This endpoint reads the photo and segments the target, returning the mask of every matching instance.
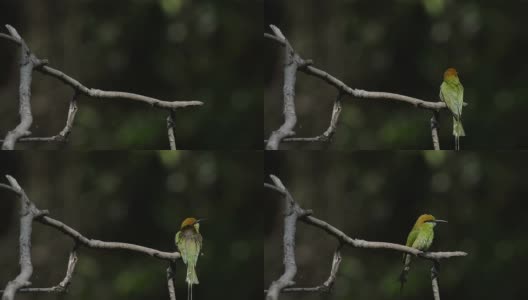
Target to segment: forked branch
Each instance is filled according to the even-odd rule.
[[[268,290],[264,290],[267,295],[268,300],[274,300],[278,299],[281,292],[329,292],[335,280],[341,260],[340,249],[341,246],[349,246],[357,248],[378,249],[387,249],[410,254],[433,262],[432,277],[433,292],[435,296],[435,300],[439,300],[438,274],[439,268],[439,260],[444,259],[467,256],[466,252],[459,251],[439,252],[425,252],[403,245],[391,243],[369,241],[352,238],[340,230],[326,222],[319,219],[311,215],[311,211],[302,209],[279,179],[273,175],[270,176],[274,184],[264,183],[264,187],[272,190],[281,194],[286,203],[284,222],[284,235],[283,240],[284,254],[283,258],[285,270],[278,280],[273,281]],[[297,268],[295,261],[295,232],[297,220],[316,227],[337,239],[340,245],[334,254],[334,258],[330,275],[327,281],[321,285],[309,288],[293,287]]]
[[[177,252],[165,252],[142,246],[128,243],[112,242],[102,241],[88,238],[69,226],[48,216],[47,210],[39,210],[35,205],[27,196],[25,192],[13,177],[6,175],[10,185],[4,184],[0,184],[0,188],[13,192],[19,197],[21,203],[20,216],[19,260],[21,269],[19,274],[15,279],[8,282],[2,292],[2,300],[14,300],[16,292],[38,292],[57,293],[66,292],[68,287],[72,281],[76,264],[78,260],[77,249],[80,246],[96,249],[115,250],[122,250],[134,252],[167,261],[172,264],[182,256]],[[33,268],[31,258],[31,239],[32,225],[34,220],[42,224],[49,226],[70,237],[75,242],[75,246],[71,252],[65,277],[58,285],[47,288],[37,288],[29,287],[31,284],[30,279],[33,272]],[[171,299],[175,299],[175,295],[170,295]],[[171,288],[169,280],[169,289]]]
[[[270,25],[273,34],[268,33],[264,33],[264,37],[274,41],[285,48],[284,67],[283,102],[284,122],[278,130],[273,131],[268,140],[265,140],[267,150],[278,150],[281,142],[328,142],[336,129],[341,107],[341,101],[335,101],[330,126],[324,133],[318,136],[309,138],[297,137],[293,137],[295,134],[294,129],[297,119],[294,100],[295,96],[296,71],[300,71],[318,78],[337,89],[340,95],[349,95],[355,98],[374,100],[383,100],[396,101],[401,103],[408,104],[416,108],[420,108],[433,111],[434,118],[438,119],[437,115],[440,110],[448,108],[444,103],[438,100],[432,101],[428,101],[404,95],[393,93],[361,90],[350,87],[337,78],[326,72],[313,66],[313,63],[309,60],[304,60],[293,48],[288,40],[276,25]],[[436,122],[434,127],[431,125],[431,132],[433,139],[433,145],[435,149],[439,150],[438,134],[438,123]],[[340,96],[337,100],[341,100]]]
[[[93,98],[106,99],[123,99],[146,103],[152,106],[168,110],[171,114],[174,109],[193,106],[202,106],[203,102],[194,100],[188,101],[165,101],[150,97],[132,93],[116,91],[106,91],[87,87],[78,81],[62,72],[49,66],[47,60],[43,60],[39,59],[32,53],[24,40],[12,26],[6,24],[9,34],[0,33],[0,37],[16,44],[20,47],[21,52],[20,61],[19,105],[20,122],[13,130],[9,131],[2,142],[2,150],[13,150],[17,142],[65,142],[72,129],[77,109],[77,97],[80,93]],[[62,131],[56,135],[49,137],[27,137],[31,134],[30,130],[33,120],[31,105],[31,87],[32,75],[34,70],[57,79],[74,89],[74,95],[70,103],[66,125]],[[170,132],[168,137],[174,139],[174,126],[172,127],[172,137]],[[174,142],[170,141],[172,146]]]

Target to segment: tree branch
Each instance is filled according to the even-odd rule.
[[[39,211],[29,200],[23,190],[15,179],[7,174],[7,178],[12,188],[17,191],[19,196],[21,205],[20,210],[20,225],[19,248],[19,256],[20,272],[14,280],[8,282],[3,292],[2,300],[13,300],[17,291],[22,288],[30,285],[29,279],[30,279],[33,272],[33,268],[31,258],[31,241],[32,225],[33,219],[43,214],[44,212]]]
[[[333,260],[330,272],[328,279],[322,284],[318,286],[312,287],[298,287],[286,288],[282,290],[283,293],[306,292],[330,292],[332,288],[335,281],[336,277],[342,258],[340,253],[340,249],[342,245],[341,243],[334,253]],[[266,293],[268,290],[263,291]]]
[[[167,118],[167,125],[168,135],[169,145],[171,150],[177,150],[175,139],[175,112],[172,110],[169,111],[169,115]]]
[[[6,25],[10,35],[1,33],[0,37],[21,46],[19,99],[20,105],[19,111],[21,120],[17,127],[8,133],[2,143],[2,149],[7,150],[13,150],[17,141],[30,142],[64,142],[71,131],[77,109],[76,98],[78,94],[83,94],[94,98],[107,99],[114,99],[118,98],[142,102],[150,105],[154,107],[171,110],[178,108],[193,106],[202,106],[203,102],[194,100],[188,101],[165,101],[150,97],[132,93],[116,91],[107,91],[86,87],[78,81],[62,72],[47,65],[47,61],[38,59],[29,49],[25,42],[12,26]],[[31,108],[31,82],[33,70],[35,70],[59,80],[65,84],[71,86],[75,92],[74,100],[70,101],[70,107],[65,128],[59,134],[49,137],[27,137],[32,133],[29,131],[33,120]]]
[[[19,107],[20,123],[13,130],[8,132],[2,145],[2,150],[13,150],[16,142],[20,138],[31,134],[29,130],[33,122],[33,118],[31,108],[31,85],[33,69],[37,66],[42,63],[34,56],[32,54],[24,41],[13,27],[7,24],[6,26],[13,39],[17,39],[19,41],[21,53],[20,60],[20,72],[19,95]]]
[[[30,137],[22,138],[18,139],[18,142],[66,142],[71,132],[75,118],[78,109],[77,102],[78,92],[76,91],[70,100],[70,104],[68,113],[66,123],[63,129],[56,135],[49,137]],[[0,140],[1,143],[4,140]]]
[[[310,75],[318,78],[335,87],[340,93],[349,95],[355,98],[369,99],[373,100],[382,99],[406,103],[418,108],[436,111],[447,108],[446,104],[440,101],[427,101],[416,98],[394,93],[371,91],[351,88],[337,78],[326,72],[313,66],[311,62],[303,60],[300,56],[293,48],[282,32],[274,25],[269,25],[274,34],[264,33],[264,37],[274,41],[285,47],[284,82],[284,106],[285,122],[278,131],[274,131],[271,136],[267,141],[266,149],[271,150],[276,150],[281,141],[288,142],[319,142],[329,140],[324,135],[308,138],[286,138],[295,135],[293,130],[296,123],[296,119],[295,108],[293,104],[295,93],[294,87],[295,81],[295,74],[291,74],[294,70],[298,70]],[[335,115],[336,109],[336,105],[334,105],[333,116]]]
[[[150,97],[132,93],[116,91],[107,91],[86,87],[76,80],[60,71],[47,66],[42,66],[42,67],[35,69],[40,72],[51,76],[63,82],[83,94],[94,98],[107,99],[118,99],[118,98],[142,102],[152,105],[154,107],[169,109],[181,108],[191,106],[199,106],[203,105],[203,102],[194,100],[186,101],[165,101]]]
[[[467,256],[466,252],[459,251],[439,252],[424,252],[413,248],[398,244],[383,242],[377,242],[355,239],[350,237],[335,227],[326,222],[311,216],[311,211],[303,210],[294,199],[279,179],[275,175],[270,175],[275,185],[264,183],[264,187],[275,191],[282,195],[287,204],[285,211],[284,238],[283,242],[284,248],[284,256],[285,272],[278,280],[273,282],[267,291],[267,299],[278,299],[279,292],[328,292],[333,284],[341,261],[340,250],[341,245],[346,245],[357,248],[380,249],[388,249],[411,254],[434,262],[432,273],[433,287],[433,292],[437,293],[438,287],[437,277],[439,266],[439,260],[455,257]],[[294,287],[288,288],[294,284],[293,280],[296,274],[295,253],[294,255],[295,243],[294,237],[295,233],[295,224],[291,223],[298,220],[321,229],[338,240],[340,245],[334,254],[334,259],[328,280],[320,286],[309,288]]]
[[[438,130],[439,132],[439,112],[437,111],[433,111],[433,114],[431,118],[431,131],[433,144],[434,150],[440,150],[439,135]]]
[[[325,132],[318,136],[314,137],[305,138],[299,137],[286,138],[282,141],[289,142],[331,142],[332,138],[335,133],[339,119],[340,114],[342,110],[342,97],[343,95],[340,91],[334,103],[332,114],[329,126]]]
[[[468,254],[460,251],[448,252],[425,252],[403,245],[393,243],[381,242],[375,242],[352,238],[333,226],[324,221],[323,221],[312,216],[306,216],[300,219],[300,220],[307,224],[309,224],[321,229],[330,235],[347,245],[358,248],[383,249],[388,249],[407,253],[430,260],[435,260],[456,257],[465,256]]]
[[[61,293],[67,291],[72,279],[74,270],[77,263],[78,259],[76,251],[77,244],[70,253],[66,274],[64,278],[60,283],[55,286],[47,288],[23,288],[18,290],[18,292],[25,293],[36,293],[40,292],[49,293]],[[4,292],[1,289],[0,292]]]
[[[433,295],[435,300],[440,300],[439,284],[438,283],[439,267],[440,269],[439,261],[435,260],[433,260],[433,265],[431,269],[431,273],[432,287]]]
[[[127,243],[102,241],[88,238],[72,228],[61,222],[47,216],[44,216],[35,220],[38,222],[58,230],[67,235],[83,246],[96,249],[119,250],[125,250],[138,253],[143,254],[163,260],[172,261],[181,257],[178,252],[164,252],[154,249],[138,245]]]
[[[21,202],[20,221],[20,262],[21,270],[19,275],[13,280],[8,282],[3,293],[2,300],[13,300],[17,291],[20,292],[62,292],[66,291],[72,280],[73,274],[77,260],[76,246],[84,246],[88,248],[114,250],[125,250],[146,255],[173,263],[182,256],[177,252],[165,252],[150,248],[134,244],[115,242],[107,242],[88,238],[72,228],[59,221],[47,216],[48,212],[45,210],[39,210],[29,199],[18,183],[13,177],[6,175],[10,185],[0,184],[0,188],[8,190],[13,192],[19,196]],[[33,267],[31,261],[31,233],[33,220],[56,229],[74,240],[76,245],[71,252],[67,270],[65,278],[56,286],[48,288],[23,288],[32,284],[29,281],[33,271]]]
[[[270,176],[276,187],[284,191],[283,196],[285,203],[284,233],[283,238],[283,250],[284,252],[283,261],[285,269],[283,273],[278,280],[272,282],[268,290],[266,298],[268,300],[274,300],[278,299],[281,290],[294,284],[293,278],[296,276],[297,268],[295,258],[295,236],[297,219],[306,213],[298,206],[282,183],[279,178],[272,175]]]
[[[294,98],[295,98],[295,86],[297,69],[304,63],[300,57],[296,54],[280,30],[275,25],[270,25],[276,37],[285,40],[284,76],[283,99],[283,105],[284,122],[277,131],[273,131],[267,143],[266,148],[268,150],[277,150],[282,139],[286,137],[294,135],[293,129],[295,126],[297,121]]]
[[[167,269],[167,281],[169,293],[169,299],[172,300],[176,300],[175,287],[174,277],[175,273],[175,265],[172,261],[171,263],[170,261],[169,266]]]

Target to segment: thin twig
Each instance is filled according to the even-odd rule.
[[[169,299],[172,300],[176,300],[175,285],[174,279],[175,273],[175,266],[174,262],[170,262],[169,265],[169,267],[167,269],[167,282],[169,294]]]
[[[60,283],[55,286],[47,288],[22,288],[17,292],[24,293],[36,293],[40,292],[47,293],[61,293],[67,291],[73,277],[73,273],[75,269],[78,259],[76,251],[77,244],[70,253],[66,274],[64,278]]]
[[[342,259],[340,252],[341,244],[338,248],[334,253],[330,274],[327,280],[322,284],[318,286],[312,287],[296,287],[286,288],[282,290],[283,293],[306,292],[323,292],[328,293],[332,290]],[[267,290],[264,291],[267,292]]]
[[[433,295],[435,300],[440,300],[440,296],[438,280],[439,270],[439,262],[435,260],[433,260],[433,265],[431,269],[431,273],[432,287]]]
[[[194,100],[188,101],[165,101],[150,97],[132,93],[116,91],[106,91],[87,87],[83,85],[78,81],[60,71],[47,66],[45,66],[35,69],[38,71],[56,78],[57,79],[79,91],[83,94],[91,97],[103,99],[124,99],[137,101],[146,103],[159,108],[170,109],[181,108],[191,106],[199,106],[203,105],[203,102]]]
[[[79,92],[75,91],[70,102],[66,123],[63,129],[56,135],[49,137],[30,137],[20,138],[17,142],[65,142],[67,141],[73,127],[73,123],[75,119],[76,114],[78,110],[77,101],[78,93]]]
[[[36,219],[36,221],[54,228],[69,236],[81,245],[89,248],[115,250],[125,250],[135,252],[157,258],[162,260],[171,261],[178,259],[182,256],[177,252],[165,252],[150,248],[138,245],[127,243],[102,241],[88,238],[69,226],[59,221],[47,216],[45,216]]]
[[[342,99],[343,93],[339,92],[334,103],[332,114],[329,126],[325,132],[318,136],[306,138],[298,137],[286,138],[282,140],[285,142],[331,142],[332,138],[336,131],[341,111],[342,111]]]
[[[167,118],[167,126],[169,145],[171,150],[177,150],[175,139],[175,114],[174,110],[169,110],[169,114]]]
[[[440,150],[439,135],[438,133],[439,129],[439,112],[435,110],[433,110],[433,114],[431,118],[431,132],[434,150]]]

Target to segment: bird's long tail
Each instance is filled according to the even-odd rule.
[[[195,265],[189,263],[187,267],[187,271],[186,282],[191,285],[195,284],[199,284],[195,269]]]
[[[190,300],[192,300],[192,285],[195,284],[199,284],[195,269],[195,265],[188,263],[187,268],[186,282],[188,283],[188,291],[187,295],[188,295],[187,299]]]
[[[405,254],[404,257],[404,266],[401,273],[399,278],[400,284],[400,295],[402,295],[403,287],[405,283],[407,280],[407,276],[410,269],[411,259],[411,255],[407,254]]]
[[[461,119],[456,117],[453,117],[453,134],[455,137],[455,148],[457,151],[460,150],[460,142],[459,137],[464,136],[465,136],[465,132],[463,127]]]

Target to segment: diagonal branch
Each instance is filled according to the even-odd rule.
[[[119,250],[124,250],[139,253],[172,263],[181,257],[180,253],[176,252],[165,252],[150,248],[134,244],[115,242],[109,242],[92,239],[86,237],[77,231],[63,223],[47,216],[48,212],[45,210],[39,210],[29,199],[24,191],[13,177],[6,175],[10,185],[0,184],[0,188],[8,190],[13,192],[19,196],[21,204],[20,217],[20,262],[21,270],[19,275],[13,280],[8,282],[3,292],[2,300],[13,300],[17,291],[20,292],[65,292],[71,282],[77,259],[76,246],[83,246],[96,249]],[[33,271],[33,267],[31,261],[31,238],[32,224],[33,220],[49,226],[59,231],[73,239],[76,245],[71,253],[65,278],[56,286],[48,288],[23,288],[32,284],[29,281]]]
[[[44,216],[35,220],[40,223],[47,225],[65,234],[73,239],[81,245],[89,248],[113,250],[123,250],[135,252],[157,258],[162,260],[171,261],[178,259],[182,256],[177,252],[165,252],[150,248],[138,245],[127,243],[102,241],[88,238],[69,226],[59,221],[47,216]]]
[[[181,108],[193,106],[202,106],[203,102],[194,100],[188,101],[165,101],[150,97],[132,93],[116,91],[106,91],[87,87],[75,79],[62,72],[47,65],[48,61],[38,59],[30,50],[25,42],[14,28],[8,24],[6,26],[10,34],[0,33],[0,37],[16,44],[20,46],[21,52],[20,64],[19,111],[21,120],[17,127],[8,133],[2,142],[2,149],[7,150],[13,150],[17,141],[30,142],[65,142],[72,129],[73,123],[77,109],[76,98],[80,93],[94,98],[107,99],[124,99],[146,103],[152,106],[172,111],[177,108]],[[67,120],[65,128],[57,135],[49,137],[28,137],[31,133],[29,130],[33,122],[33,118],[31,108],[31,86],[32,74],[34,70],[57,79],[73,88],[75,92],[74,99],[70,101],[70,106]],[[176,143],[170,141],[171,145]]]
[[[437,111],[447,108],[446,104],[440,101],[428,101],[404,95],[393,93],[361,90],[352,88],[347,85],[337,78],[326,72],[313,66],[311,62],[303,60],[298,53],[294,50],[289,42],[282,32],[274,25],[269,25],[274,34],[264,33],[264,37],[276,42],[285,48],[284,81],[284,106],[285,122],[278,131],[274,131],[271,136],[267,141],[266,149],[271,150],[276,150],[281,141],[288,142],[315,142],[328,141],[329,139],[326,135],[332,127],[332,122],[329,129],[322,135],[310,138],[293,138],[296,119],[295,108],[293,104],[295,93],[295,74],[291,74],[294,70],[298,70],[307,74],[318,78],[333,86],[341,93],[357,98],[375,100],[381,99],[399,102],[409,104],[415,107],[430,110]],[[335,103],[332,117],[332,121],[336,112],[336,105]],[[436,135],[438,130],[436,126]]]
[[[309,75],[311,75],[321,79],[344,93],[357,98],[372,99],[382,99],[403,102],[407,103],[419,108],[430,109],[434,110],[447,108],[444,102],[438,101],[433,102],[394,93],[382,92],[375,92],[352,88],[348,86],[340,80],[328,73],[309,64],[306,64],[299,67],[299,70]],[[277,42],[281,45],[291,49],[292,52],[296,53],[293,49],[284,35],[272,35],[265,32],[264,37],[271,39]],[[279,29],[274,25],[269,25],[275,33],[274,28]]]
[[[70,86],[81,93],[88,96],[98,98],[119,98],[144,102],[155,107],[170,109],[192,106],[198,106],[203,105],[203,102],[194,100],[184,101],[165,101],[154,98],[133,93],[114,91],[106,91],[97,89],[89,88],[73,78],[58,70],[46,65],[45,61],[42,61],[42,64],[38,64],[35,68],[37,71],[55,78]],[[15,36],[11,36],[4,34],[0,34],[0,37],[15,43],[29,50],[19,35]],[[11,25],[6,25],[6,27],[14,29]]]
[[[389,249],[407,253],[430,260],[435,260],[456,257],[467,256],[466,252],[457,251],[451,252],[424,252],[413,248],[398,244],[393,243],[368,241],[359,239],[355,239],[350,237],[338,229],[324,221],[323,221],[312,216],[306,216],[300,219],[300,220],[307,224],[309,224],[321,229],[330,235],[334,236],[337,239],[347,245],[358,248],[383,249]]]
[[[267,292],[267,299],[278,299],[279,292],[325,292],[329,291],[335,279],[341,259],[339,251],[342,245],[347,245],[357,248],[380,249],[388,249],[411,254],[434,262],[432,273],[433,292],[439,294],[437,277],[439,266],[439,260],[455,257],[460,257],[467,256],[466,252],[459,251],[441,252],[424,252],[413,248],[398,244],[383,242],[375,242],[351,238],[343,232],[326,222],[316,218],[311,215],[311,211],[303,210],[294,199],[280,180],[275,175],[270,175],[275,185],[264,183],[264,187],[275,191],[282,195],[286,201],[287,205],[285,209],[285,223],[283,244],[285,249],[284,256],[285,272],[278,280],[273,282]],[[321,229],[338,240],[341,245],[334,254],[334,260],[329,279],[322,285],[310,288],[287,288],[294,284],[293,280],[296,274],[295,253],[295,243],[294,239],[295,231],[295,224],[291,224],[291,222],[298,220]]]

